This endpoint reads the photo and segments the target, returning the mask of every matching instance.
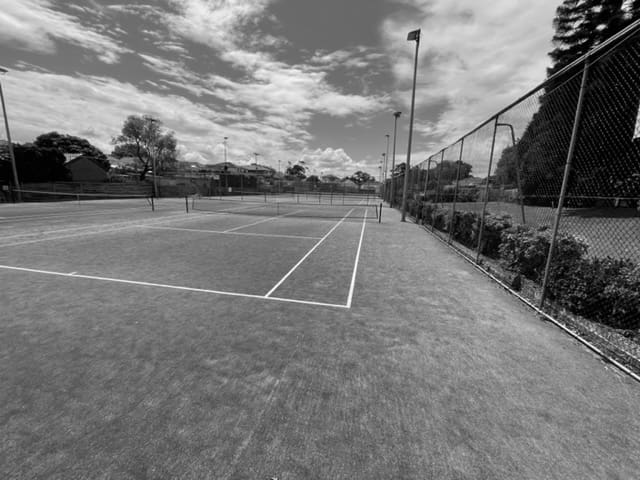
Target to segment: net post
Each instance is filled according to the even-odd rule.
[[[382,211],[383,204],[381,201],[379,205],[378,216],[378,223],[381,223]]]
[[[186,213],[189,213],[189,210],[188,197],[189,196],[185,195],[185,203]]]
[[[151,205],[152,211],[155,211],[155,206],[153,194],[151,197],[150,195]]]

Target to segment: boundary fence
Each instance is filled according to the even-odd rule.
[[[631,369],[640,372],[640,20],[579,59],[454,142],[409,170],[406,212],[429,231],[509,285],[532,304]],[[399,208],[403,191],[404,173],[388,180],[383,190],[386,201]]]

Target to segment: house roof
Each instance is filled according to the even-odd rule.
[[[79,154],[64,154],[67,159],[65,162],[65,166],[69,166],[75,163],[82,161],[86,161],[90,162],[94,164],[102,170],[104,171],[105,169],[103,164],[95,158],[88,155]],[[73,156],[72,158],[68,158],[67,155]]]

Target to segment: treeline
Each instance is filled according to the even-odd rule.
[[[12,144],[19,181],[23,183],[61,181],[67,181],[71,179],[69,171],[65,165],[65,154],[84,155],[91,158],[107,172],[111,168],[107,155],[84,138],[52,131],[38,136],[32,143]],[[150,116],[141,116],[131,115],[125,120],[120,134],[111,140],[114,145],[113,156],[118,158],[131,157],[135,159],[139,178],[143,180],[154,164],[158,172],[175,170],[177,163],[177,141],[173,132],[163,131],[161,121]],[[0,184],[13,184],[13,176],[8,145],[0,145]]]
[[[539,108],[514,146],[505,149],[497,165],[496,180],[502,184],[516,185],[516,165],[519,164],[522,183],[522,192],[528,204],[545,204],[559,197],[575,116],[585,63],[571,66],[573,62],[603,43],[636,20],[640,19],[640,0],[631,2],[619,0],[566,0],[558,7],[554,21],[555,33],[553,40],[554,48],[549,54],[553,63],[547,72],[548,82],[539,99]],[[631,199],[640,197],[640,137],[637,127],[640,96],[640,31],[621,43],[617,42],[602,48],[590,60],[574,158],[568,185],[568,196],[583,199],[585,204],[598,197],[626,197]]]

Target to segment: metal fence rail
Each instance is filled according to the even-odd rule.
[[[475,262],[486,267],[535,305],[640,373],[640,21],[636,23],[564,69],[453,143],[402,174],[389,179],[383,190],[387,201],[393,205],[400,205],[404,175],[408,175],[407,214]]]

